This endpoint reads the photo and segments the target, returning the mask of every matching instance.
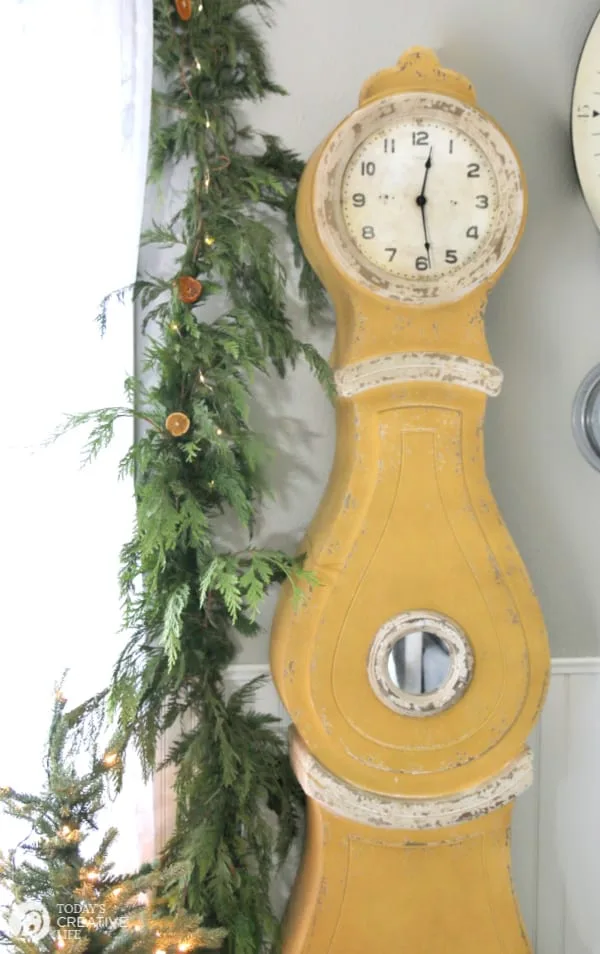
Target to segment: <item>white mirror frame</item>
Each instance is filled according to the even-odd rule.
[[[420,717],[434,715],[452,706],[464,693],[472,677],[474,665],[472,649],[465,634],[455,622],[443,615],[430,610],[404,612],[391,618],[377,632],[370,647],[367,664],[369,682],[376,696],[389,708],[404,715]],[[436,634],[448,646],[450,653],[450,667],[447,678],[436,691],[419,695],[406,692],[395,685],[389,674],[388,659],[392,647],[398,639],[416,630]]]

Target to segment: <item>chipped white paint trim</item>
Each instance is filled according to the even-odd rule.
[[[499,395],[502,386],[503,374],[501,370],[493,365],[481,362],[465,356],[432,352],[408,352],[385,355],[343,367],[334,373],[338,396],[350,397],[362,391],[382,386],[410,381],[423,381],[453,384],[479,391],[489,396]]]
[[[472,676],[473,670],[473,654],[466,636],[454,621],[441,614],[425,610],[404,612],[393,617],[380,627],[374,638],[369,651],[367,666],[369,682],[375,694],[388,708],[405,715],[420,717],[434,715],[450,707],[462,696]],[[397,640],[414,631],[428,632],[438,636],[450,649],[450,670],[444,683],[434,692],[419,694],[407,693],[394,684],[390,677],[388,666],[390,650]]]
[[[527,749],[498,775],[478,787],[465,790],[456,795],[443,798],[409,798],[385,796],[358,789],[330,773],[310,754],[295,728],[290,728],[290,757],[296,776],[306,795],[337,816],[376,828],[407,830],[441,828],[465,822],[495,810],[514,800],[531,785],[533,778],[533,763],[531,750]]]

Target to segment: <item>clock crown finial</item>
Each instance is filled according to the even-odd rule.
[[[433,88],[440,93],[453,97],[471,105],[475,105],[476,99],[475,92],[472,85],[466,77],[454,71],[441,67],[438,57],[431,49],[415,46],[404,52],[395,66],[377,72],[364,83],[360,91],[359,102],[361,106],[373,99],[397,92],[425,90],[431,92]]]

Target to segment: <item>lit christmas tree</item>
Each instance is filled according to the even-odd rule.
[[[0,789],[0,802],[7,814],[30,825],[30,833],[18,847],[0,856],[0,886],[12,896],[13,904],[0,910],[5,926],[0,932],[0,942],[23,954],[61,951],[65,954],[129,951],[138,954],[167,954],[219,947],[224,932],[203,929],[198,917],[173,907],[176,888],[185,875],[177,865],[165,868],[147,866],[134,876],[115,876],[107,856],[118,834],[115,828],[108,829],[95,852],[84,855],[84,844],[89,835],[98,831],[97,816],[105,806],[107,774],[119,768],[119,754],[107,751],[100,759],[93,751],[85,772],[77,772],[75,753],[71,745],[72,725],[61,690],[56,695],[45,763],[46,782],[40,795],[22,794],[10,788]]]

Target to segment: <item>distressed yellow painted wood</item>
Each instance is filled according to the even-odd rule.
[[[337,333],[332,359],[338,383],[336,456],[327,491],[304,541],[308,564],[319,580],[299,606],[284,589],[273,626],[271,657],[274,680],[293,722],[292,753],[294,768],[308,796],[309,816],[306,849],[286,921],[284,954],[362,954],[366,949],[417,954],[503,954],[530,950],[512,890],[508,849],[512,801],[530,780],[530,767],[525,744],[543,701],[550,666],[544,625],[527,573],[500,515],[484,472],[483,423],[487,396],[498,392],[502,374],[491,363],[482,320],[488,293],[509,259],[484,283],[456,302],[411,306],[378,294],[339,266],[319,237],[314,210],[315,177],[327,139],[308,162],[298,198],[298,222],[304,249],[330,293],[336,309]],[[432,711],[414,714],[378,690],[375,644],[410,614],[449,622],[466,654],[456,672],[456,689]],[[433,90],[473,106],[476,97],[468,80],[442,68],[429,50],[410,50],[394,68],[379,73],[362,86],[361,105],[399,91]]]

